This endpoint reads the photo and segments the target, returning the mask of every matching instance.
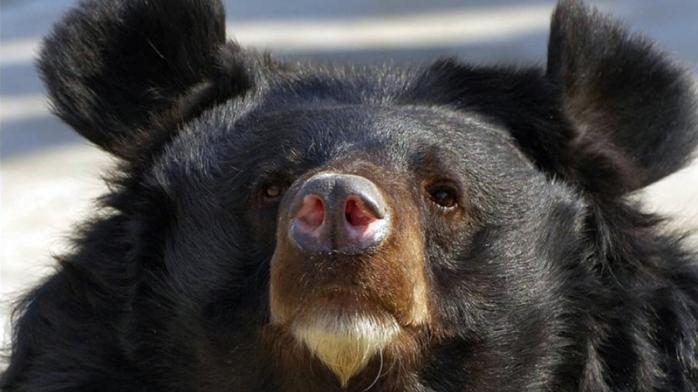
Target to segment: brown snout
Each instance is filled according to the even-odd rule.
[[[320,360],[336,375],[341,385],[346,386],[349,379],[366,367],[371,359],[381,352],[387,360],[392,356],[404,358],[414,347],[412,335],[429,321],[423,235],[418,217],[418,207],[408,187],[367,170],[364,175],[323,172],[296,181],[280,204],[275,251],[271,261],[270,282],[270,335],[280,339],[289,335],[306,348],[295,360],[300,362],[305,354]]]

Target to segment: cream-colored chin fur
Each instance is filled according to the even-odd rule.
[[[293,323],[292,332],[297,339],[301,342],[330,369],[334,372],[344,388],[350,378],[364,368],[370,359],[376,354],[382,351],[395,337],[399,333],[400,327],[392,317],[377,317],[365,315],[340,315],[324,314],[305,320],[298,320]]]

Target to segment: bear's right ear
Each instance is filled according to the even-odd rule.
[[[84,137],[117,156],[126,159],[137,159],[156,146],[171,137],[172,129],[224,95],[229,97],[244,93],[251,85],[235,44],[225,44],[225,20],[223,5],[217,0],[85,0],[64,18],[45,41],[40,57],[39,65],[55,113]]]

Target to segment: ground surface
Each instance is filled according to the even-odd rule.
[[[49,114],[44,99],[44,91],[32,65],[38,41],[74,1],[70,0],[0,0],[0,168],[1,172],[0,217],[0,337],[7,336],[7,305],[12,298],[35,283],[53,268],[51,255],[65,251],[70,227],[93,212],[92,200],[104,190],[99,175],[113,163],[106,155],[83,141]],[[548,22],[553,5],[552,1],[522,0],[371,0],[227,0],[229,32],[244,45],[268,48],[284,57],[309,57],[319,61],[419,61],[442,55],[455,55],[478,63],[511,62],[544,62]],[[698,22],[698,1],[678,0],[589,0],[627,21],[633,30],[647,33],[694,71],[698,71]],[[698,164],[662,181],[637,196],[646,200],[648,210],[670,213],[680,227],[698,227]]]

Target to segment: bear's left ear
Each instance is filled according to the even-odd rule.
[[[546,77],[551,83],[563,115],[572,124],[574,137],[565,148],[566,159],[573,176],[590,191],[620,195],[647,185],[679,169],[689,160],[698,140],[698,120],[694,82],[686,71],[672,62],[643,37],[629,34],[619,23],[585,6],[579,0],[562,0],[553,14],[549,44]]]
[[[231,43],[225,45],[225,22],[223,5],[217,0],[82,0],[55,28],[44,44],[38,63],[55,113],[84,137],[118,157],[130,160],[148,156],[148,151],[170,137],[178,125],[218,99],[239,95],[251,86],[237,46]]]

